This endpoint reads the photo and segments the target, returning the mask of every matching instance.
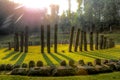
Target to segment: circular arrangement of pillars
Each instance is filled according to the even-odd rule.
[[[87,34],[87,33],[86,32],[79,29],[77,29],[76,36],[77,37],[74,37],[74,34],[75,30],[74,25],[71,29],[70,39],[69,48],[69,52],[72,52],[72,48],[73,44],[75,44],[74,48],[74,52],[77,52],[78,51],[78,47],[79,47],[79,51],[84,51],[82,50],[87,51],[88,51],[88,41],[87,37],[88,39]],[[104,49],[113,48],[115,46],[115,42],[112,40],[114,39],[108,38],[107,37],[103,35],[99,35],[99,34],[97,31],[96,33],[90,32],[89,34],[88,32],[89,37],[89,41],[90,49],[91,51],[100,49]],[[75,42],[73,39],[75,38]],[[94,47],[95,44],[95,49]],[[94,35],[95,34],[95,37]],[[73,43],[74,42],[76,43]]]
[[[76,34],[76,36],[74,37],[74,35],[75,30],[74,25],[71,29],[70,38],[69,48],[69,52],[72,52],[73,41],[74,43],[75,42],[74,44],[74,52],[77,52],[79,48],[79,51],[88,51],[88,40],[87,33],[86,32],[81,30],[78,27]],[[99,34],[97,31],[96,33],[90,32],[89,34],[88,32],[89,36],[89,40],[90,50],[94,50],[103,49],[113,48],[115,45],[115,41],[114,43],[113,39],[105,37],[104,35],[99,35]],[[25,29],[26,30],[19,33],[17,31],[14,35],[14,51],[18,51],[27,53],[28,51],[29,42],[28,41],[29,38],[28,33],[28,28],[26,25]],[[40,37],[41,45],[41,53],[44,53],[45,43],[44,35],[45,37],[44,31],[44,27],[45,26],[41,25],[41,39]],[[51,53],[51,47],[50,49],[51,45],[50,40],[51,36],[50,33],[51,35],[50,31],[51,27],[50,29],[50,25],[47,25],[47,52],[50,53]],[[57,36],[58,32],[58,26],[56,23],[54,26],[54,52],[57,53],[57,40],[58,34]],[[11,45],[12,45],[9,41],[8,43],[8,49],[11,50]],[[19,39],[19,35],[20,37],[20,42]],[[74,39],[75,38],[75,41],[74,40]],[[95,48],[94,46],[95,44]],[[94,35],[95,34],[95,37]]]

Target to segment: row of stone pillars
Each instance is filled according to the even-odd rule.
[[[25,32],[23,31],[19,34],[17,31],[14,35],[14,51],[18,51],[27,53],[28,51],[28,27],[25,27]],[[13,44],[10,42],[8,42],[8,46],[9,44],[8,49],[11,50]],[[19,40],[19,38],[20,38],[20,39]]]
[[[58,30],[58,26],[59,25],[55,24],[54,29],[54,52],[57,53],[57,36]],[[50,46],[51,48],[50,43],[50,36],[51,38],[50,31],[50,25],[47,25],[47,52],[50,53],[51,53],[51,51]],[[41,53],[44,53],[45,44],[44,41],[44,26],[42,24],[41,29]]]
[[[76,35],[74,47],[74,51],[77,52],[78,51],[78,47],[79,47],[79,51],[83,51],[83,48],[85,52],[86,51],[88,50],[87,46],[88,48],[87,39],[87,33],[86,32],[79,29],[78,28]],[[113,39],[108,38],[103,35],[100,35],[100,40],[99,38],[99,34],[97,31],[95,34],[95,48],[96,50],[101,49],[106,49],[111,48],[115,46],[115,44],[113,40]],[[73,43],[74,35],[75,28],[73,27],[71,28],[70,41],[69,48],[69,52],[72,52]],[[94,38],[93,32],[90,32],[89,35],[90,44],[89,42],[90,46],[90,50],[94,50],[94,43],[93,36]]]

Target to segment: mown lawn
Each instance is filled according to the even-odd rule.
[[[120,72],[112,72],[114,73],[110,73],[95,75],[81,76],[76,76],[62,77],[34,77],[22,76],[18,76],[4,75],[0,75],[0,80],[120,80]]]
[[[90,51],[91,50],[80,52],[73,52],[69,53],[68,50],[68,45],[59,45],[58,48],[58,53],[54,53],[53,51],[53,47],[51,47],[51,54],[47,53],[46,47],[45,49],[45,53],[43,54],[40,53],[40,46],[30,46],[29,48],[29,52],[27,53],[14,52],[13,50],[10,51],[5,48],[0,49],[0,64],[18,64],[27,63],[31,60],[34,60],[36,63],[39,59],[40,60],[44,62],[44,65],[60,65],[58,64],[62,61],[60,60],[66,60],[68,62],[69,59],[72,59],[76,61],[77,64],[78,60],[82,59],[86,62],[91,62],[89,61],[93,62],[95,58],[106,59],[120,59],[120,45],[116,45],[116,47],[114,48],[102,50],[98,50]],[[1,76],[0,74],[0,80],[63,80],[61,79],[66,80],[120,80],[120,72],[112,72],[114,73],[99,74],[95,75],[81,76],[77,76],[61,77],[36,77],[20,76],[3,75],[0,72]],[[4,72],[3,73],[4,75]]]
[[[40,46],[30,46],[29,48],[29,52],[27,53],[14,52],[13,50],[9,51],[8,49],[7,51],[7,48],[0,49],[0,64],[16,64],[27,63],[31,60],[34,60],[36,62],[40,60],[44,62],[44,65],[59,65],[59,64],[62,60],[66,60],[67,62],[71,59],[75,60],[77,64],[78,59],[79,60],[82,59],[86,62],[91,62],[89,61],[93,62],[94,60],[94,59],[98,58],[103,59],[120,59],[120,45],[116,45],[116,47],[114,48],[102,50],[89,51],[77,52],[68,52],[68,45],[59,45],[58,48],[58,53],[54,53],[53,48],[52,46],[51,49],[51,54],[47,53],[47,49],[45,47],[45,52],[43,55],[40,51]]]

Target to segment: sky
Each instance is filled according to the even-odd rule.
[[[59,14],[62,14],[62,12],[67,10],[68,8],[68,0],[12,0],[10,1],[14,1],[14,2],[23,4],[28,7],[38,7],[36,8],[40,7],[39,8],[47,7],[48,9],[48,13],[50,10],[49,5],[52,4],[58,4],[60,7]],[[71,11],[76,11],[77,9],[77,4],[76,0],[71,0]]]

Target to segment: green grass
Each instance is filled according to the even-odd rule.
[[[18,76],[4,75],[0,75],[0,80],[120,80],[120,72],[115,72],[111,73],[103,74],[95,75],[81,76],[76,76],[62,77],[34,77],[22,76]]]
[[[119,59],[120,57],[120,45],[116,45],[116,47],[114,48],[102,50],[100,50],[90,51],[88,48],[88,51],[78,52],[68,52],[68,45],[58,45],[58,53],[54,53],[53,48],[52,46],[51,49],[51,54],[47,53],[47,49],[45,47],[45,52],[43,55],[40,51],[40,46],[30,46],[29,48],[29,52],[27,53],[14,52],[13,50],[10,51],[5,48],[1,48],[0,51],[0,64],[18,64],[27,63],[31,60],[34,60],[36,63],[39,59],[40,60],[44,62],[44,65],[59,65],[60,61],[62,60],[66,60],[68,64],[68,60],[72,59],[76,61],[77,64],[78,60],[82,59],[86,62],[91,62],[89,61],[93,62],[95,58],[106,59]],[[63,80],[61,79],[66,80],[119,80],[120,78],[120,72],[116,72],[104,74],[91,75],[85,76],[77,76],[61,77],[36,77],[20,76],[4,75],[3,75],[4,73],[5,72],[1,73],[0,72],[1,76],[0,74],[0,80]],[[63,53],[62,51],[64,50],[65,52]]]
[[[95,61],[93,60],[97,58],[104,59],[119,59],[120,57],[120,45],[116,45],[116,47],[114,48],[102,50],[89,51],[91,50],[80,52],[68,52],[68,45],[58,45],[58,53],[54,53],[54,51],[52,50],[54,50],[52,46],[51,49],[51,54],[47,53],[47,49],[45,47],[45,52],[43,55],[40,51],[40,46],[30,46],[29,48],[29,52],[27,53],[14,52],[13,50],[10,51],[5,48],[1,49],[0,50],[0,64],[5,64],[3,63],[10,64],[16,64],[27,63],[31,60],[34,60],[36,62],[40,60],[43,61],[44,65],[59,65],[59,64],[62,60],[66,60],[67,62],[71,59],[75,60],[76,62],[76,63],[81,59],[82,59],[86,62],[84,63],[92,61],[91,62]],[[64,53],[62,52],[63,50],[64,52]]]

